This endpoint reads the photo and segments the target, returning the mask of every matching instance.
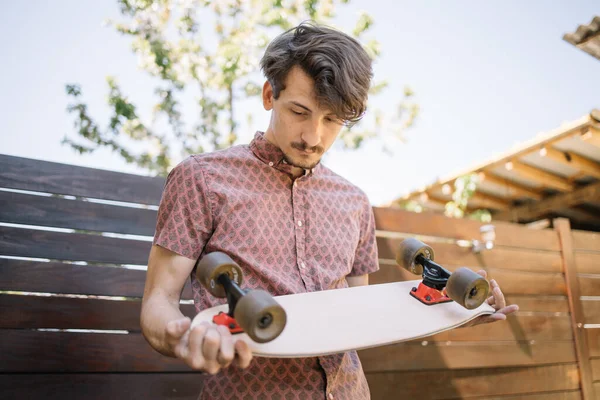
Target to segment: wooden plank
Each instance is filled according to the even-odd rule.
[[[594,127],[590,127],[587,131],[580,136],[580,139],[586,143],[593,146],[598,147],[600,148],[600,129]],[[584,43],[580,43],[578,47],[582,47],[586,50],[583,51],[590,51],[581,45]]]
[[[566,296],[553,296],[535,295],[523,296],[511,294],[505,296],[506,300],[508,304],[518,304],[520,312],[549,313],[569,314],[569,309],[568,300]]]
[[[85,374],[0,374],[0,391],[5,399],[40,399],[53,400],[76,399],[100,400],[111,399],[145,400],[150,399],[196,400],[202,387],[203,374],[192,372],[188,373],[114,373],[98,374],[91,373]]]
[[[572,391],[548,392],[543,392],[536,394],[523,395],[521,394],[513,396],[491,397],[480,397],[476,400],[580,400],[582,399],[580,390],[570,390]]]
[[[97,265],[80,265],[55,262],[46,262],[6,259],[0,258],[0,288],[5,291],[92,295],[105,296],[143,297],[146,272],[142,270],[136,270],[118,267],[112,267]],[[182,299],[193,299],[190,280],[187,280],[182,295]]]
[[[546,198],[540,201],[529,204],[525,204],[499,213],[493,217],[502,221],[509,220],[517,222],[527,222],[535,220],[554,212],[558,209],[570,207],[592,201],[596,199],[600,198],[600,182],[592,184],[576,189],[571,192],[560,194]]]
[[[5,373],[30,372],[42,373],[63,372],[168,372],[191,372],[190,368],[177,359],[163,356],[151,348],[141,334],[78,333],[72,332],[52,332],[0,329],[0,372]]]
[[[487,268],[488,279],[496,279],[505,295],[537,295],[541,294],[545,296],[554,295],[566,295],[566,286],[563,275],[559,273],[535,273],[498,269]],[[403,269],[389,265],[381,265],[379,272],[371,274],[369,280],[371,284],[421,279],[416,275],[414,275]],[[452,272],[458,268],[457,266],[445,265],[448,270]],[[471,268],[472,270],[476,271],[480,268]]]
[[[505,169],[511,170],[518,175],[537,183],[537,184],[542,186],[556,189],[562,191],[571,191],[574,189],[574,185],[565,178],[562,177],[538,167],[527,164],[513,159],[510,163],[507,163],[507,168]]]
[[[58,260],[84,261],[101,263],[146,265],[152,242],[136,240],[120,239],[88,234],[55,232],[51,231],[24,229],[4,226],[0,226],[0,255]]]
[[[581,171],[588,175],[592,176],[596,178],[600,178],[600,164],[596,161],[572,152],[559,150],[550,146],[546,146],[540,153],[542,156],[560,163],[561,164]],[[600,197],[600,191],[598,196]]]
[[[600,358],[595,358],[597,359],[592,359],[590,360],[591,364],[592,374],[592,378],[594,382],[600,382]]]
[[[585,333],[587,338],[587,342],[589,347],[589,353],[591,357],[600,357],[600,328],[588,328],[590,329],[585,329]]]
[[[141,332],[140,323],[141,300],[126,300],[122,301],[88,298],[78,298],[34,296],[0,294],[0,328],[21,329],[49,328],[66,329],[115,330],[126,330],[132,332]],[[193,318],[196,313],[193,305],[183,304],[179,307],[185,316]]]
[[[600,296],[595,299],[585,300],[581,300],[584,318],[584,324],[600,324]]]
[[[153,236],[154,234],[157,216],[157,211],[139,208],[126,207],[53,197],[32,195],[10,192],[0,191],[0,221],[7,223],[41,226],[126,234]]]
[[[516,294],[533,295],[537,294],[548,295],[566,295],[566,286],[563,274],[557,273],[539,273],[521,272],[499,269],[487,269],[488,279],[494,279],[500,284],[502,289],[507,295]]]
[[[577,267],[577,272],[581,274],[600,274],[600,250],[598,253],[578,252],[575,253],[575,264]]]
[[[600,274],[594,275],[584,275],[578,274],[578,279],[580,290],[580,294],[583,296],[595,296],[600,295]]]
[[[570,208],[564,207],[558,207],[554,212],[555,218],[566,218],[571,220],[573,225],[577,224],[579,226],[586,227],[590,228],[579,228],[577,229],[590,230],[600,230],[600,218],[598,212],[589,211],[585,209],[581,206],[574,206]]]
[[[569,316],[534,315],[521,313],[517,313],[515,316],[511,316],[505,321],[492,324],[484,324],[473,327],[454,329],[427,338],[424,340],[439,342],[472,341],[482,342],[491,341],[568,341],[573,340]]]
[[[583,326],[584,324],[584,315],[580,298],[580,291],[577,278],[577,272],[574,258],[573,247],[573,243],[569,221],[565,219],[554,219],[553,224],[559,235],[561,244],[567,289],[568,298],[571,311],[571,320],[575,342],[577,358],[581,379],[581,387],[584,400],[590,400],[594,398],[591,375],[591,369],[589,361],[590,356],[586,337]]]
[[[507,248],[496,248],[476,254],[469,248],[459,246],[455,244],[434,242],[429,244],[434,250],[436,262],[442,265],[461,265],[475,268],[480,267],[492,267],[505,269],[524,270],[534,272],[562,272],[562,259],[559,252],[537,251],[529,249]],[[402,240],[382,237],[377,237],[379,258],[395,260],[397,250]]]
[[[481,182],[484,183],[488,183],[500,187],[501,191],[509,198],[527,197],[539,200],[542,198],[542,194],[538,191],[501,177],[488,172],[480,172],[478,175]]]
[[[573,237],[573,247],[575,251],[581,251],[600,252],[600,233],[596,232],[573,231],[572,235]]]
[[[505,209],[511,205],[511,201],[496,196],[492,194],[481,192],[483,191],[476,191],[471,197],[468,201],[472,207],[474,204],[476,208],[494,209],[501,210]]]
[[[448,184],[452,184],[459,177],[469,173],[483,173],[487,174],[499,167],[505,166],[507,162],[528,154],[533,150],[536,151],[542,146],[549,145],[569,136],[575,136],[590,129],[590,122],[591,120],[589,116],[586,116],[573,124],[567,129],[561,129],[555,134],[549,135],[533,144],[529,143],[519,149],[508,152],[484,164],[471,168],[467,171],[461,171],[453,176],[436,182],[424,188],[418,190],[417,192],[421,192],[427,190],[437,190],[443,186]],[[414,192],[404,197],[405,198],[411,197]]]
[[[531,367],[470,369],[457,370],[417,371],[374,373],[366,373],[371,393],[372,399],[392,399],[397,398],[434,400],[477,397],[537,394],[545,392],[576,391],[579,386],[579,377],[576,363]]]
[[[449,345],[438,342],[427,342],[417,341],[385,346],[359,351],[359,355],[365,371],[372,372],[399,371],[431,369],[466,369],[517,366],[530,366],[563,363],[572,363],[577,361],[572,341],[545,342],[453,342]]]
[[[0,187],[57,194],[78,196],[101,199],[134,203],[158,205],[160,200],[165,180],[159,177],[150,177],[57,163],[4,155],[0,155]]]
[[[383,231],[410,233],[416,235],[426,235],[465,240],[481,240],[480,227],[485,224],[473,220],[448,218],[442,215],[431,213],[415,213],[393,208],[373,207],[377,229]],[[493,224],[496,228],[496,235],[495,246],[501,246],[556,251],[560,250],[558,238],[555,232],[551,230],[532,230],[520,225],[494,220]]]

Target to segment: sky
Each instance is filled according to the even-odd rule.
[[[412,87],[421,111],[415,126],[406,132],[406,142],[392,142],[392,155],[382,153],[380,143],[371,143],[356,151],[330,150],[323,163],[365,191],[373,205],[383,205],[411,191],[490,159],[520,143],[581,117],[600,106],[600,61],[564,41],[561,37],[600,14],[600,0],[548,1],[429,1],[353,0],[349,5],[338,7],[335,25],[350,29],[361,10],[368,12],[376,22],[364,39],[376,38],[381,44],[382,54],[374,66],[375,81],[388,80],[389,88],[370,102],[369,107],[392,113],[400,100],[405,85]],[[70,101],[65,92],[65,83],[79,83],[92,116],[104,125],[108,116],[106,75],[114,75],[133,103],[145,105],[152,94],[154,83],[139,70],[128,40],[102,24],[105,18],[120,16],[116,1],[68,0],[21,2],[0,0],[0,47],[4,56],[0,68],[0,153],[18,156],[133,173],[146,173],[106,150],[82,156],[60,142],[65,135],[76,139],[72,118],[65,110]],[[258,99],[244,105],[244,111],[253,112],[255,125],[240,135],[240,143],[248,143],[256,130],[266,130],[269,116]]]

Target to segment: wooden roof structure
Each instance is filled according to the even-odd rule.
[[[563,39],[594,57],[600,60],[600,16],[596,16],[588,25],[580,25],[575,32],[564,34]]]
[[[570,122],[551,132],[543,133],[511,150],[486,162],[439,180],[427,186],[411,192],[393,202],[390,206],[399,205],[411,200],[417,202],[426,210],[443,212],[446,203],[451,201],[456,179],[469,174],[478,174],[479,182],[475,193],[469,200],[466,210],[489,209],[493,219],[522,223],[535,223],[544,227],[549,226],[552,218],[563,217],[570,219],[573,228],[595,231],[600,231],[600,109],[596,109],[578,120]]]

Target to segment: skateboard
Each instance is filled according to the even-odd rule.
[[[204,321],[228,327],[234,339],[246,341],[255,356],[270,357],[308,357],[332,354],[392,344],[425,337],[458,327],[480,316],[494,313],[494,309],[485,302],[489,293],[489,284],[484,278],[467,268],[458,268],[453,274],[435,262],[433,248],[413,238],[401,241],[396,260],[398,265],[417,275],[421,275],[422,279],[273,297],[265,291],[242,289],[243,276],[241,268],[226,254],[217,252],[208,254],[200,259],[196,266],[196,275],[204,287],[214,296],[227,298],[228,303],[201,311],[193,318],[192,327]]]

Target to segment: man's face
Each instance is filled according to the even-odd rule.
[[[278,99],[274,99],[272,88],[269,82],[266,82],[263,88],[263,103],[266,110],[272,110],[270,124],[265,134],[266,139],[280,148],[285,155],[285,159],[290,165],[301,168],[308,169],[314,168],[319,162],[324,153],[330,148],[343,126],[342,122],[328,110],[319,109],[317,103],[314,82],[300,67],[293,67],[286,78],[285,89],[281,91]]]

